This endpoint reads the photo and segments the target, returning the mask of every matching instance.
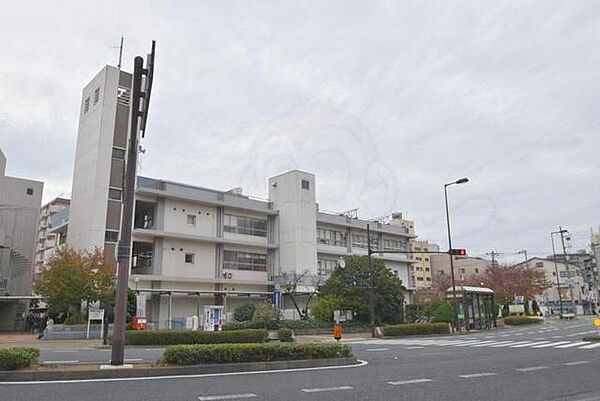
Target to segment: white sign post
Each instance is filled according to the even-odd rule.
[[[104,314],[105,310],[103,309],[93,308],[89,308],[88,311],[88,316],[87,329],[86,338],[89,339],[90,323],[93,320],[101,320],[101,332],[100,330],[101,336],[102,336],[104,325]]]

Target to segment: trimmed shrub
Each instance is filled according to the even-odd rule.
[[[384,336],[397,336],[414,335],[437,334],[445,334],[450,332],[449,324],[445,323],[411,323],[413,324],[408,324],[388,325],[383,327],[383,332]]]
[[[542,320],[540,319],[531,318],[526,316],[509,316],[504,318],[504,323],[507,325],[512,325],[510,326],[518,325],[533,324],[537,324],[542,323]]]
[[[0,370],[15,370],[24,368],[29,366],[36,361],[40,354],[39,349],[33,348],[15,347],[17,348],[12,348],[0,349]]]
[[[207,332],[202,331],[182,330],[160,330],[138,331],[126,331],[125,336],[125,342],[129,345],[160,345],[183,344],[210,344],[233,343],[260,343],[266,341],[268,334],[267,330],[261,329],[250,329],[248,330]]]
[[[292,329],[286,328],[282,328],[278,330],[279,341],[284,342],[293,342],[293,333]]]
[[[255,304],[250,303],[249,303],[242,305],[235,309],[234,313],[234,317],[235,321],[242,322],[247,321],[251,321],[255,312],[256,308]]]
[[[179,365],[214,364],[227,363],[257,362],[338,358],[352,356],[351,348],[346,345],[338,344],[307,344],[285,343],[271,343],[269,344],[226,344],[204,345],[176,345],[167,347],[163,356],[163,361],[168,364]]]
[[[222,330],[225,331],[232,331],[252,329],[258,329],[275,330],[280,329],[281,325],[280,321],[272,320],[274,321],[257,321],[235,322],[227,323],[223,325]]]

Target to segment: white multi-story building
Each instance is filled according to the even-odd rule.
[[[52,231],[54,227],[53,224],[53,217],[58,213],[68,208],[71,200],[58,197],[42,206],[40,213],[38,232],[35,257],[34,276],[38,275],[42,271],[43,267],[56,250],[60,242],[60,235]]]
[[[367,221],[348,216],[321,212],[316,201],[316,183],[314,174],[295,170],[268,179],[268,200],[243,195],[241,188],[223,191],[138,176],[135,194],[135,206],[130,287],[146,297],[145,315],[160,327],[169,327],[187,317],[202,315],[203,306],[222,305],[228,318],[239,303],[271,296],[279,286],[298,277],[298,292],[310,291],[336,268],[341,258],[350,254],[367,254]],[[67,245],[77,249],[103,247],[106,255],[113,259],[120,232],[124,156],[127,150],[124,113],[128,110],[128,89],[131,76],[112,67],[106,67],[84,89],[83,93],[67,240]],[[415,237],[409,228],[370,221],[373,248],[384,250],[409,250],[409,240]],[[380,256],[388,267],[398,275],[409,290],[414,290],[409,271],[410,260],[406,254],[389,254]],[[284,296],[282,308],[286,317],[294,317],[292,304]]]

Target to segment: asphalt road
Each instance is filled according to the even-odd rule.
[[[580,338],[594,330],[590,318],[566,322],[550,322],[540,326],[527,326],[467,335],[360,341],[352,344],[356,356],[369,363],[358,367],[261,373],[206,375],[197,377],[141,380],[99,381],[44,384],[0,384],[0,400],[189,400],[247,399],[252,400],[529,400],[556,400],[585,401],[600,400],[600,343],[583,343]],[[154,349],[137,348],[127,350],[127,359],[149,360],[158,358],[161,352]],[[78,358],[95,358],[102,352],[102,360],[108,360],[110,352],[95,350],[75,350],[69,354]],[[44,351],[43,358],[69,355],[55,351]]]

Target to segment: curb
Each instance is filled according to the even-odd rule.
[[[261,371],[338,366],[349,366],[359,364],[355,357],[343,358],[307,360],[260,362],[226,364],[204,365],[133,368],[129,369],[102,370],[98,369],[80,370],[21,371],[0,371],[0,382],[18,382],[68,380],[99,379],[158,377],[193,375]]]

